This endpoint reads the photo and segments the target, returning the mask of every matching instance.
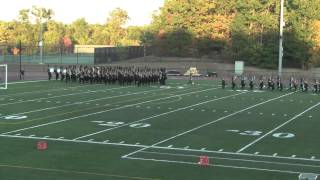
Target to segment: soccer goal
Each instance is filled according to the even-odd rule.
[[[0,64],[0,89],[7,89],[8,74],[7,71],[8,73],[7,65],[5,64]]]

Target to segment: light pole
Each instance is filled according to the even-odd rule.
[[[43,64],[43,32],[42,17],[43,13],[42,12],[42,8],[40,8],[40,27],[39,40],[40,56],[40,64]]]
[[[284,21],[284,0],[281,0],[281,4],[280,17],[280,28],[279,45],[279,57],[278,64],[279,62],[278,67],[278,76],[281,77],[282,75],[283,61],[282,63],[283,59],[283,28],[285,24]]]

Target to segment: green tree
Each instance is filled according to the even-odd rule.
[[[85,18],[80,18],[75,21],[70,25],[69,30],[73,40],[74,40],[76,44],[82,44],[80,45],[90,44],[91,42],[90,38],[91,32],[89,24],[86,22]]]
[[[92,35],[92,43],[94,44],[105,45],[109,45],[110,43],[110,38],[109,33],[105,25],[101,25],[97,24],[95,25],[91,25]]]
[[[51,46],[53,48],[57,50],[59,50],[58,46],[59,47],[62,46],[62,41],[65,34],[65,25],[61,23],[51,20],[50,19],[47,23],[47,30],[44,34],[44,39],[47,45],[47,46]],[[48,49],[47,47],[46,49]]]
[[[106,25],[110,39],[110,44],[113,45],[122,45],[122,43],[121,43],[123,39],[126,35],[126,30],[124,27],[124,26],[127,22],[129,19],[128,13],[126,11],[119,8],[114,9],[116,10],[111,11],[107,20],[107,25]]]

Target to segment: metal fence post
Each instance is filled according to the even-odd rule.
[[[23,74],[21,74],[22,70],[22,51],[21,53],[22,49],[21,39],[19,42],[19,77],[21,81],[22,77],[21,75]]]

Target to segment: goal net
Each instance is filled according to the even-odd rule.
[[[5,64],[0,64],[0,89],[7,89],[7,78],[8,80],[7,75],[8,75],[7,70],[7,65]]]

